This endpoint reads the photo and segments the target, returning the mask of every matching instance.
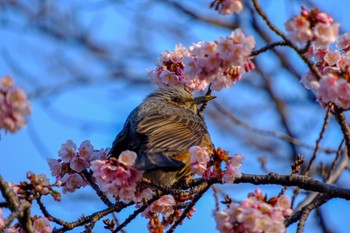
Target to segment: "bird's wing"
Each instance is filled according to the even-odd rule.
[[[137,125],[137,129],[136,130],[138,134],[146,136],[139,151],[136,168],[144,170],[159,168],[175,169],[184,166],[184,163],[172,157],[172,155],[177,155],[181,153],[187,152],[190,147],[196,145],[200,145],[205,134],[208,134],[203,120],[194,113],[189,110],[178,108],[168,109],[170,108],[159,108],[155,111],[149,112],[142,117]]]
[[[194,113],[189,110],[180,108],[166,109],[159,108],[158,111],[150,112],[143,118],[140,121],[137,127],[137,132],[146,135],[148,140],[146,149],[148,153],[164,153],[168,155],[181,153],[187,151],[192,146],[200,144],[204,135],[208,133],[205,125],[202,119]]]

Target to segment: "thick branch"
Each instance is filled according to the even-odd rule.
[[[30,208],[31,204],[27,201],[19,202],[16,195],[6,182],[2,177],[0,174],[0,189],[2,193],[3,196],[8,204],[9,208],[13,214],[11,217],[16,216],[20,224],[24,231],[30,233],[34,233],[34,228],[33,230],[32,223],[30,213]]]

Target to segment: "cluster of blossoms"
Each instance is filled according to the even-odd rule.
[[[318,101],[325,107],[330,101],[341,108],[346,110],[350,108],[350,56],[350,33],[346,33],[338,37],[339,24],[333,22],[333,18],[327,14],[316,9],[309,11],[303,7],[300,15],[295,16],[286,23],[286,27],[290,34],[291,39],[295,42],[300,43],[312,42],[307,53],[308,57],[314,61],[321,76],[317,78],[310,70],[301,77],[301,82],[307,89],[311,89],[316,95]],[[332,42],[336,42],[336,46],[338,50],[332,48]]]
[[[242,77],[242,73],[252,70],[255,66],[249,57],[255,45],[254,38],[245,36],[241,29],[236,29],[229,37],[221,37],[217,40],[213,42],[201,42],[194,44],[187,49],[181,45],[176,45],[174,52],[168,51],[162,53],[156,64],[157,68],[149,71],[149,77],[153,80],[160,86],[168,85],[170,86],[183,85],[189,90],[193,92],[205,89],[211,83],[212,89],[217,91],[231,86]]]
[[[31,172],[27,172],[27,177],[30,182],[24,181],[17,185],[10,182],[7,183],[17,196],[18,200],[25,200],[31,202],[35,199],[39,198],[43,195],[51,195],[56,201],[60,201],[60,192],[53,190],[47,178],[44,174],[36,175]],[[33,228],[35,233],[48,233],[52,232],[49,219],[45,217],[39,216],[35,216],[31,218]],[[9,233],[23,233],[24,231],[18,223],[12,226],[5,226],[5,222],[2,215],[2,210],[0,207],[0,232]]]
[[[239,14],[243,9],[243,4],[241,0],[215,0],[210,4],[210,8],[214,8],[217,11],[222,15],[231,15],[234,13],[235,13]]]
[[[181,208],[175,206],[180,206],[185,203],[181,200],[176,199],[171,195],[165,195],[160,198],[154,202],[148,207],[146,208],[142,214],[142,216],[149,219],[148,228],[151,233],[155,233],[164,232],[164,228],[168,227],[169,225],[174,223],[174,221],[180,217],[183,212]],[[195,210],[194,206],[187,214],[187,218],[191,218]],[[159,215],[163,216],[162,217],[162,221],[159,220]]]
[[[350,45],[350,33],[346,33],[338,37],[336,46],[341,50],[332,50],[328,47],[315,49],[314,47],[309,51],[309,55],[315,60],[317,68],[322,76],[322,78],[318,81],[311,71],[305,73],[302,77],[301,82],[307,89],[311,89],[317,96],[320,103],[325,106],[330,102],[344,109],[350,109],[350,55],[349,51]]]
[[[232,202],[228,208],[224,210],[216,211],[214,214],[218,230],[222,233],[231,233],[235,232],[256,233],[265,232],[274,233],[283,233],[287,230],[284,224],[285,217],[290,216],[292,213],[290,200],[288,196],[283,195],[279,197],[274,197],[267,201],[266,196],[262,196],[261,190],[257,189],[255,192],[249,193],[247,200],[240,202],[241,203]]]
[[[27,99],[26,93],[21,89],[15,86],[12,77],[6,76],[0,79],[0,129],[14,133],[18,131],[22,127],[26,124],[26,120],[27,116],[31,113],[31,106]]]
[[[142,214],[142,216],[146,217],[147,218],[151,218],[153,214],[161,214],[164,218],[168,218],[169,217],[174,213],[174,209],[173,207],[176,203],[176,202],[173,196],[169,195],[165,195],[163,196],[154,202],[148,207],[146,208]]]
[[[58,152],[60,159],[48,159],[49,167],[50,165],[52,175],[56,177],[56,184],[63,187],[63,193],[69,192],[73,192],[81,187],[84,187],[88,184],[81,172],[87,169],[90,169],[93,177],[103,192],[107,192],[112,195],[118,200],[121,200],[127,203],[131,201],[138,202],[150,199],[153,195],[152,191],[148,188],[142,188],[137,185],[142,176],[143,172],[132,168],[135,162],[137,156],[136,153],[129,151],[122,152],[118,158],[107,158],[110,149],[95,150],[93,146],[88,140],[82,142],[78,149],[75,143],[71,140],[67,140],[66,143],[62,144],[61,148]]]
[[[126,203],[133,201],[136,203],[151,199],[154,193],[148,188],[144,189],[138,186],[138,182],[142,179],[143,172],[132,168],[135,162],[137,156],[135,152],[129,151],[123,151],[117,159],[113,157],[106,160],[95,160],[91,162],[90,168],[97,183],[102,191],[111,194],[118,200],[120,200]]]
[[[338,34],[339,28],[339,23],[333,23],[332,17],[324,12],[320,11],[317,9],[310,11],[303,7],[302,6],[301,14],[297,15],[289,20],[285,23],[286,29],[290,32],[289,36],[291,40],[297,43],[303,44],[307,42],[314,42],[314,47],[324,47],[331,43],[335,41]]]
[[[39,216],[34,216],[32,219],[32,226],[35,233],[50,233],[52,232],[49,220],[45,217]],[[25,231],[18,225],[20,224],[16,224],[13,226],[4,228],[5,226],[4,221],[2,217],[2,210],[0,207],[0,231],[6,233],[22,233]]]
[[[211,152],[205,147],[194,146],[189,149],[189,151],[191,154],[191,162],[192,172],[199,175],[203,176],[205,178],[216,178],[220,179],[225,183],[233,183],[236,178],[240,178],[242,174],[238,170],[242,165],[243,156],[240,154],[235,154],[234,156],[230,157],[227,152],[220,149],[215,150],[215,149]],[[225,169],[226,170],[222,171],[221,164],[223,161],[226,165]]]
[[[51,195],[56,201],[60,201],[61,199],[60,193],[57,191],[52,189],[52,186],[49,181],[45,174],[43,174],[37,175],[31,172],[27,172],[26,176],[29,180],[29,182],[25,181],[21,182],[20,183],[19,185],[11,183],[11,182],[8,183],[11,188],[15,193],[19,199],[21,199],[26,200],[30,202],[35,199],[43,195]]]
[[[71,140],[67,140],[67,142],[63,144],[58,152],[60,159],[47,159],[51,170],[52,175],[56,177],[56,183],[63,186],[63,193],[70,192],[74,192],[77,188],[83,187],[87,185],[87,183],[83,177],[79,173],[85,169],[90,167],[92,161],[99,159],[106,159],[109,149],[95,150],[88,140],[82,142],[77,151],[76,144]]]

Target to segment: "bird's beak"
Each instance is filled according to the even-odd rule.
[[[216,98],[216,96],[206,95],[204,96],[202,96],[194,98],[194,101],[193,99],[192,104],[198,104],[196,105],[201,104],[207,102]]]

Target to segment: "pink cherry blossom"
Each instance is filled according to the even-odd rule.
[[[249,193],[247,200],[238,203],[233,201],[228,208],[224,210],[215,211],[214,214],[218,230],[223,233],[244,232],[250,233],[267,232],[285,232],[286,228],[284,224],[285,217],[290,215],[292,211],[290,208],[290,202],[288,197],[282,196],[278,198],[277,204],[272,204],[266,201],[262,194],[261,190],[256,190],[255,192]]]
[[[86,140],[82,142],[78,149],[78,152],[79,156],[87,160],[90,158],[91,154],[94,150],[94,148],[91,144],[89,140]]]
[[[192,146],[189,150],[190,154],[191,152],[191,156],[190,163],[191,161],[192,172],[197,173],[195,174],[203,175],[203,174],[207,168],[207,163],[209,162],[210,158],[210,154],[208,151],[207,147]]]
[[[6,133],[7,132],[15,133],[26,124],[27,117],[31,112],[31,106],[27,99],[26,93],[21,89],[13,85],[14,83],[13,79],[8,76],[4,76],[6,77],[0,78],[0,129],[4,129]]]
[[[290,39],[294,42],[299,44],[303,44],[307,42],[314,42],[314,46],[319,48],[327,47],[331,43],[335,42],[337,38],[339,30],[339,23],[333,23],[333,18],[329,15],[324,12],[315,9],[311,11],[307,10],[304,6],[302,8],[301,14],[295,16],[288,20],[285,24],[285,26],[289,34]]]
[[[243,9],[243,5],[241,1],[242,0],[224,0],[222,3],[222,7],[219,13],[225,15],[230,15],[234,13],[235,13],[239,14]]]
[[[339,61],[336,65],[338,66],[341,71],[346,72],[347,72],[350,66],[350,54],[346,53],[342,53],[341,59]]]
[[[139,203],[150,200],[154,195],[154,193],[150,188],[146,188],[142,190],[141,193],[136,193],[135,198],[133,201],[136,203]]]
[[[29,171],[26,175],[29,180],[30,180],[32,189],[34,189],[34,190],[42,195],[46,195],[49,194],[52,189],[48,178],[47,178],[45,174],[42,174],[36,175],[33,173]]]
[[[80,172],[85,169],[88,168],[90,164],[89,163],[85,158],[78,156],[80,157],[76,156],[75,157],[74,156],[70,162],[70,168],[75,171],[79,173]]]
[[[51,171],[51,175],[54,176],[60,176],[62,171],[62,165],[58,160],[49,158],[47,160]]]
[[[340,25],[336,23],[331,25],[324,24],[322,23],[317,23],[314,29],[314,36],[316,37],[315,44],[316,47],[322,47],[326,46],[330,43],[332,43],[336,41],[338,34]]]
[[[301,15],[297,15],[286,22],[285,25],[286,29],[290,32],[289,37],[294,41],[298,43],[302,44],[312,39],[313,35],[312,31],[310,27],[310,23],[305,17]]]
[[[327,52],[324,56],[324,61],[330,66],[332,66],[338,63],[341,59],[341,53],[339,51],[335,51],[331,50]]]
[[[58,154],[61,159],[55,161],[51,159],[48,160],[53,176],[56,176],[58,182],[66,173],[72,174],[75,173],[79,173],[90,166],[90,162],[97,159],[106,159],[110,149],[95,150],[88,139],[82,142],[77,151],[76,145],[73,141],[69,139],[63,144],[58,152]]]
[[[102,160],[100,159],[104,160],[107,159],[109,152],[111,148],[107,148],[107,149],[94,150],[90,155],[89,159],[87,160],[91,161],[96,160]]]
[[[349,50],[350,42],[350,32],[346,32],[348,33],[345,33],[339,36],[338,37],[336,41],[337,48],[347,51]]]
[[[222,178],[222,181],[225,183],[233,183],[236,178],[240,178],[242,175],[238,170],[242,165],[243,155],[239,154],[236,154],[228,161],[225,172]]]
[[[136,201],[140,199],[137,193],[137,184],[140,180],[144,171],[139,171],[120,163],[117,159],[112,157],[107,160],[95,160],[91,162],[90,168],[97,183],[102,191],[107,192],[113,195],[117,200],[121,200],[127,203],[131,201]],[[132,153],[128,152],[124,153],[129,156]],[[148,197],[146,192],[144,195]]]
[[[160,214],[164,217],[166,218],[170,216],[170,215],[174,213],[174,209],[173,207],[175,204],[175,199],[170,195],[165,195],[163,196],[154,202],[148,207],[146,208],[142,214],[145,217],[149,218],[153,215],[151,214]]]
[[[322,76],[317,78],[311,71],[306,72],[301,78],[301,82],[307,89],[311,89],[317,97],[317,101],[324,107],[330,102],[345,110],[350,109],[350,96],[349,92],[350,84],[349,82],[350,78],[350,55],[348,52],[348,46],[349,34],[340,35],[337,40],[339,50],[330,49],[335,46],[328,45],[320,47],[316,45],[310,47],[309,54],[309,58],[314,60],[316,62],[315,66],[319,71]]]
[[[43,217],[39,217],[33,221],[33,226],[35,233],[51,233],[51,229],[49,220],[47,218]]]
[[[132,151],[127,150],[125,151],[124,151],[120,154],[118,158],[118,162],[125,165],[126,166],[132,167],[135,163],[137,156],[137,154],[136,153]]]
[[[149,71],[149,77],[160,86],[165,85],[174,86],[181,85],[193,92],[205,89],[211,83],[214,90],[218,91],[224,88],[231,86],[240,79],[243,73],[252,70],[255,66],[249,57],[256,43],[253,38],[245,35],[241,29],[237,29],[227,37],[220,37],[217,41],[205,42],[199,42],[192,45],[187,49],[181,45],[176,45],[174,52],[167,51],[163,53],[156,64],[158,68]]]
[[[337,73],[331,72],[326,73],[320,80],[316,80],[316,78],[309,72],[302,76],[301,82],[303,83],[305,87],[310,89],[317,95],[317,99],[321,104],[326,105],[329,101],[344,109],[350,109],[350,83],[346,80],[341,77],[342,76],[337,76]],[[323,69],[326,70],[327,66]]]
[[[63,193],[72,192],[73,192],[77,189],[84,187],[88,184],[86,182],[81,176],[81,175],[74,173],[76,174],[70,174],[66,173],[62,178]]]
[[[211,8],[213,8],[216,10],[218,10],[218,13],[222,15],[232,15],[233,13],[240,14],[243,9],[243,4],[241,0],[225,0],[217,1],[219,0],[214,0],[211,4]]]
[[[319,100],[323,103],[327,103],[336,99],[338,94],[337,88],[338,78],[334,75],[328,75],[319,80],[320,86],[319,90],[318,88]]]
[[[290,208],[291,206],[291,201],[289,197],[285,195],[283,195],[278,198],[277,205],[283,213],[284,216],[290,216],[292,212]]]
[[[70,162],[75,156],[76,158],[76,144],[70,139],[65,142],[67,143],[62,144],[61,148],[58,152],[58,154],[62,159],[63,162]]]

